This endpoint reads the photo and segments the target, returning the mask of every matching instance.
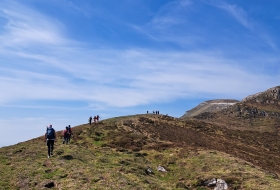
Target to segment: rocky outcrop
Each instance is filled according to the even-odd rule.
[[[261,104],[280,105],[280,86],[276,86],[276,87],[271,88],[263,92],[260,92],[253,95],[248,96],[241,101],[242,102],[254,103]]]
[[[223,124],[227,126],[249,130],[255,130],[265,132],[276,132],[280,134],[280,86],[276,86],[265,91],[261,92],[248,96],[241,101],[233,105],[229,106],[225,109],[215,112],[205,112],[198,115],[194,116],[194,118],[210,122]]]
[[[192,117],[196,116],[205,112],[214,112],[219,111],[235,104],[239,102],[238,100],[230,99],[220,99],[216,100],[209,100],[201,103],[197,106],[190,110],[186,111],[186,113],[181,117],[180,118],[182,119],[190,117]]]

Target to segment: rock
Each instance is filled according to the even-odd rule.
[[[211,178],[213,179],[202,182],[202,186],[212,187],[216,186],[217,180],[216,178]]]
[[[161,166],[158,166],[157,170],[161,172],[167,172],[165,168]]]
[[[259,103],[264,102],[269,103],[271,99],[272,100],[279,100],[280,98],[280,86],[276,86],[276,87],[271,88],[263,92],[255,93],[257,94],[250,95],[243,99],[241,102],[247,102],[254,101]]]
[[[228,185],[227,184],[224,180],[220,179],[217,179],[216,188],[215,186],[214,190],[227,190],[228,189]]]
[[[154,173],[150,167],[147,167],[147,169],[145,171],[147,175],[149,175],[154,174]]]
[[[213,178],[210,180],[208,180],[201,183],[201,186],[214,187],[215,187],[214,190],[226,190],[228,189],[228,185],[227,184],[224,180],[220,179]]]

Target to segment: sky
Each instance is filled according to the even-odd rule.
[[[87,123],[89,116],[100,115],[102,119],[120,116],[139,114],[158,110],[163,114],[180,117],[188,110],[206,100],[227,98],[240,100],[249,95],[280,85],[280,54],[279,50],[280,38],[280,0],[265,1],[261,0],[129,0],[39,0],[0,0],[0,126],[1,130],[0,147],[16,144],[43,135],[47,125],[52,124],[57,131],[64,129],[66,125],[74,126]]]

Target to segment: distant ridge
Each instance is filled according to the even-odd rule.
[[[186,111],[186,112],[183,116],[179,117],[182,119],[199,115],[200,114],[206,112],[212,112],[219,111],[235,104],[239,102],[238,100],[230,99],[218,99],[214,100],[209,100],[201,103],[197,106],[193,108],[190,110]]]
[[[215,112],[204,112],[197,115],[193,117],[200,120],[204,120],[211,123],[229,127],[242,130],[247,130],[263,132],[270,132],[280,134],[280,86],[275,86],[267,90],[250,95],[243,99],[239,102],[233,105],[219,111]]]
[[[246,102],[262,104],[274,104],[278,105],[280,104],[279,99],[280,101],[280,86],[277,86],[273,87],[268,89],[268,90],[251,95],[250,95],[243,99],[242,100],[241,102]]]

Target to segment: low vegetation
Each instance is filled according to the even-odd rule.
[[[249,136],[234,130],[226,130],[206,123],[193,120],[182,121],[171,117],[159,115],[151,115],[147,114],[114,118],[102,121],[97,124],[90,125],[86,124],[73,127],[74,137],[69,145],[62,144],[62,139],[58,139],[55,145],[54,156],[49,159],[47,157],[47,149],[42,136],[13,146],[0,148],[0,189],[45,189],[49,188],[56,189],[185,189],[214,189],[202,185],[204,181],[214,178],[224,179],[228,184],[230,189],[280,189],[280,184],[277,174],[279,170],[276,166],[280,162],[272,163],[262,160],[267,152],[258,152],[262,149],[255,149],[254,143],[258,142],[264,146],[264,150],[270,149],[272,145],[267,145],[264,140],[254,140]],[[279,157],[278,149],[265,156]],[[158,166],[164,167],[168,172],[161,172],[157,170]],[[150,174],[146,170],[149,166],[154,173]],[[250,148],[255,151],[245,151]]]

